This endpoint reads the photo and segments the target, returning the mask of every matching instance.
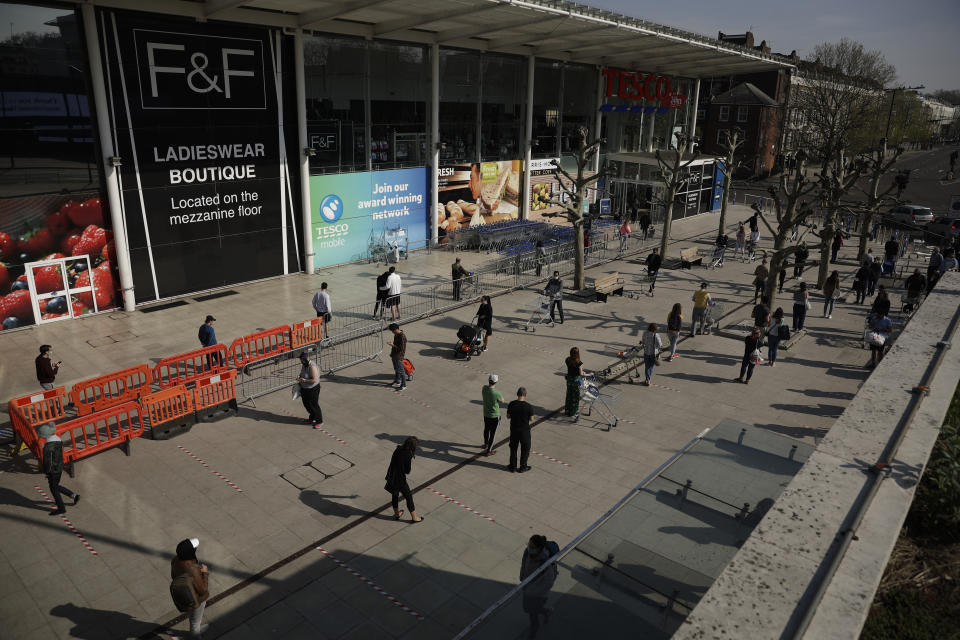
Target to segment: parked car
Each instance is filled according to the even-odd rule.
[[[960,216],[940,216],[926,226],[924,230],[928,237],[944,237],[953,240],[960,232]]]
[[[927,224],[933,221],[934,215],[930,208],[917,205],[901,205],[891,209],[887,215],[892,221],[900,223],[917,224]]]

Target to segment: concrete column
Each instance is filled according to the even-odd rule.
[[[366,157],[365,167],[368,171],[372,171],[372,153],[373,147],[372,140],[371,87],[370,76],[371,72],[370,59],[370,43],[368,40],[364,45],[364,123],[366,143],[365,153]]]
[[[439,179],[440,157],[439,116],[439,104],[440,100],[439,83],[439,61],[440,51],[439,44],[433,43],[431,50],[431,94],[430,143],[431,199],[429,208],[430,214],[430,246],[435,246],[438,241],[438,223]]]
[[[599,139],[601,135],[602,123],[602,113],[600,109],[603,103],[604,93],[604,78],[598,68],[597,81],[597,86],[595,106],[594,139]],[[593,172],[599,172],[600,166],[600,157],[605,145],[601,145],[598,149],[593,161]]]
[[[689,153],[693,151],[693,137],[695,133],[698,105],[700,85],[700,78],[696,78],[694,84],[692,99],[692,103],[690,103],[690,107],[688,128],[688,132],[689,139],[686,151]]]
[[[113,144],[112,129],[109,117],[108,98],[104,81],[103,67],[94,6],[88,2],[80,5],[89,60],[90,76],[97,122],[98,135],[103,161],[104,180],[106,185],[107,203],[113,228],[123,307],[128,312],[135,310],[134,286],[119,182],[118,168],[112,165],[110,158],[117,155]]]
[[[644,115],[649,115],[648,125],[647,130],[647,138],[645,147],[643,151],[649,152],[653,152],[653,143],[654,129],[656,117],[656,112],[652,112],[652,113]]]
[[[300,152],[301,198],[302,218],[304,245],[304,272],[310,274],[314,272],[314,258],[312,222],[312,211],[309,185],[310,179],[309,157],[305,151],[310,147],[307,130],[305,77],[304,68],[304,44],[302,31],[298,28],[294,35],[295,59],[295,76],[297,111],[298,137]]]
[[[522,198],[521,205],[521,219],[529,219],[530,203],[531,173],[532,147],[533,109],[534,95],[535,63],[535,56],[531,54],[528,58],[525,133],[525,145],[523,189],[523,193],[518,195]]]

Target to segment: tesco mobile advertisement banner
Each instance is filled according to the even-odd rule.
[[[395,170],[314,176],[310,177],[311,217],[315,263],[318,267],[344,263],[367,257],[371,247],[399,240],[402,247],[404,239],[412,245],[418,245],[428,238],[429,186],[427,168]]]
[[[295,123],[295,108],[292,39],[275,29],[237,24],[205,23],[138,12],[101,10],[98,15],[117,154],[120,165],[121,196],[131,257],[136,301],[143,302],[282,274],[300,270],[299,203],[298,171],[291,171],[287,158],[298,158]]]

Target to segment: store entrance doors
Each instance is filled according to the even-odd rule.
[[[92,266],[89,256],[74,256],[67,258],[63,258],[27,263],[25,269],[36,323],[40,324],[73,318],[85,313],[98,311],[95,287],[95,279],[88,273]]]

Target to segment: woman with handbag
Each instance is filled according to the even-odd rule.
[[[643,347],[643,351],[645,380],[641,383],[645,386],[650,386],[650,381],[652,377],[654,368],[658,362],[659,354],[662,344],[657,332],[659,326],[655,323],[650,323],[642,336],[641,341]]]
[[[775,362],[777,358],[779,345],[783,339],[789,339],[789,329],[784,322],[784,312],[782,308],[778,307],[772,316],[770,325],[767,330],[768,346],[768,363],[770,367],[775,366]]]
[[[794,293],[794,298],[792,324],[794,331],[802,330],[804,325],[807,310],[810,308],[809,295],[807,291],[807,286],[805,282],[800,282],[798,288]]]
[[[832,312],[834,308],[835,301],[840,297],[840,280],[839,271],[833,271],[824,284],[823,292],[824,296],[824,305],[823,318],[832,318]]]
[[[754,327],[750,334],[745,339],[745,347],[739,377],[734,380],[744,384],[748,384],[753,374],[756,364],[761,363],[762,359],[759,349],[760,342],[762,335],[760,327]],[[746,378],[743,377],[746,373]]]

